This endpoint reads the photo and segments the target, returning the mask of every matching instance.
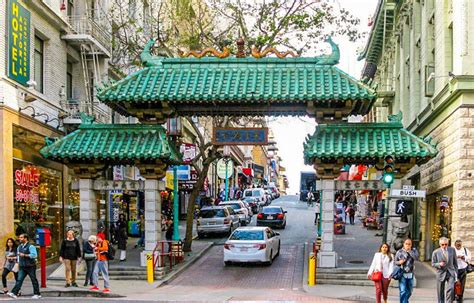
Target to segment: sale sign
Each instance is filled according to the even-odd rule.
[[[29,166],[19,170],[15,170],[14,177],[14,181],[16,185],[15,194],[15,201],[20,202],[24,202],[39,203],[39,192],[40,174],[39,169]]]

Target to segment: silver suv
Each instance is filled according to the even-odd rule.
[[[227,201],[219,203],[219,206],[228,206],[232,207],[237,215],[239,216],[241,225],[246,225],[250,223],[251,221],[251,217],[248,209],[244,202],[236,200],[237,201]]]
[[[210,207],[205,207],[200,210],[199,217],[197,221],[197,231],[200,238],[207,234],[214,233],[226,233],[230,235],[234,229],[240,227],[240,219],[231,206],[212,206]]]

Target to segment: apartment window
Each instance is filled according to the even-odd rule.
[[[73,65],[71,62],[67,62],[66,82],[66,95],[68,100],[69,100],[73,99],[73,88],[72,90],[73,84]]]
[[[40,38],[37,36],[35,36],[34,51],[34,79],[36,83],[36,90],[42,93],[43,93],[44,79],[44,41]]]
[[[67,16],[72,17],[70,16],[74,16],[74,0],[68,0],[67,7]]]

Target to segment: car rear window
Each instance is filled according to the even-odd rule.
[[[231,204],[224,204],[225,206],[229,206],[234,209],[239,209],[241,208],[239,204],[237,203],[233,203]]]
[[[257,231],[247,230],[236,230],[231,236],[229,240],[263,240],[264,238],[263,231],[255,230]]]
[[[261,191],[259,190],[249,190],[244,192],[245,197],[260,197],[261,195]]]
[[[209,209],[207,210],[201,210],[200,215],[203,218],[223,217],[225,217],[225,213],[224,213],[223,209]]]
[[[281,210],[281,208],[275,207],[267,207],[263,208],[262,212],[265,213],[272,214],[279,213],[283,212]]]

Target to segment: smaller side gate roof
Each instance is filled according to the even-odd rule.
[[[84,163],[88,161],[98,161],[113,165],[128,164],[132,165],[140,163],[156,163],[157,161],[169,164],[176,164],[181,162],[181,156],[173,144],[169,142],[164,127],[157,125],[148,125],[138,124],[134,125],[126,124],[81,124],[77,130],[60,139],[56,139],[46,138],[47,145],[39,151],[45,158],[64,163]]]
[[[308,136],[304,145],[304,159],[306,164],[315,166],[319,174],[323,174],[327,170],[331,170],[336,175],[343,164],[382,164],[385,156],[390,155],[394,156],[397,170],[399,174],[403,174],[416,164],[425,163],[437,155],[437,148],[428,141],[416,136],[404,128],[401,122],[397,121],[383,123],[364,123],[326,124],[318,125],[315,132],[312,136]]]

